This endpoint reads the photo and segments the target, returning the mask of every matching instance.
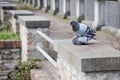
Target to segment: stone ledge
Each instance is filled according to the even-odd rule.
[[[18,20],[18,16],[29,16],[30,14],[30,16],[34,15],[34,13],[28,10],[10,10],[10,12],[16,20],[17,18]]]
[[[93,58],[89,59],[82,59],[81,63],[82,65],[81,70],[84,72],[91,72],[104,71],[102,72],[107,71],[119,71],[120,69],[119,65],[120,67],[120,57],[110,57],[108,58],[95,58],[91,59]]]
[[[58,53],[60,57],[68,62],[69,62],[69,64],[73,66],[76,70],[77,71],[81,72],[84,71],[82,67],[83,64],[84,66],[85,62],[84,65],[83,62],[80,62],[84,59],[91,59],[98,58],[105,60],[102,58],[110,58],[112,60],[113,57],[116,58],[120,57],[120,51],[117,50],[101,42],[102,43],[98,42],[94,42],[94,41],[89,42],[89,45],[81,45],[77,46],[79,45],[74,45],[72,44],[72,40],[70,39],[66,39],[64,40],[56,40],[55,42],[54,49],[57,53],[58,51]],[[98,70],[92,70],[92,72],[95,71],[99,71],[99,67],[98,66]],[[108,69],[106,68],[102,69],[106,71]],[[100,64],[106,66],[108,65],[106,64]],[[112,70],[116,70],[113,68],[109,69]],[[95,63],[95,62],[96,61],[92,62]],[[89,65],[88,66],[89,68]]]
[[[50,26],[50,20],[46,18],[39,16],[20,16],[19,19],[21,25],[22,23],[25,27],[32,28],[49,28]]]

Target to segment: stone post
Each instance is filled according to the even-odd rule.
[[[38,3],[37,8],[40,9],[41,5],[41,0],[37,0],[37,5]]]
[[[95,8],[94,13],[94,20],[93,24],[94,28],[99,30],[101,27],[105,25],[105,0],[95,0],[94,5],[95,5],[94,8]]]
[[[28,0],[28,3],[26,4],[30,5],[30,0]]]
[[[59,9],[59,15],[63,17],[66,11],[66,0],[59,0],[59,6],[60,4]]]
[[[43,43],[40,43],[42,39],[37,33],[38,27],[39,29],[39,30],[47,34],[49,26],[50,26],[50,20],[40,16],[21,16],[19,17],[20,25],[20,36],[22,43],[22,57],[21,55],[22,61],[26,61],[30,58],[34,59],[38,58],[39,59],[44,59],[44,56],[36,49],[36,45],[40,44],[40,45]]]
[[[43,0],[43,10],[45,11],[47,7],[47,0]]]
[[[71,17],[75,18],[73,17],[79,17],[79,9],[80,11],[79,6],[79,2],[80,4],[79,0],[70,0],[70,17],[73,18]]]
[[[32,0],[32,5],[34,8],[35,4],[35,0]]]
[[[9,12],[13,15],[12,16],[10,21],[12,25],[12,31],[15,33],[20,33],[19,27],[21,27],[19,25],[18,16],[29,16],[34,15],[34,13],[30,11],[26,10],[12,10]]]
[[[85,13],[84,8],[85,10],[84,5],[85,7],[85,1],[83,0],[79,0],[79,19],[77,19],[81,22],[83,20],[84,20]]]
[[[5,4],[0,4],[0,7],[1,11],[0,9],[1,13],[0,11],[1,16],[0,14],[1,20],[1,22],[4,22],[5,20],[5,22],[9,20],[8,17],[9,19],[9,12],[8,14],[9,10],[15,10],[16,9],[16,5],[15,4],[7,3],[3,3]]]
[[[53,13],[55,9],[55,0],[51,0],[50,3],[50,9],[51,13]]]

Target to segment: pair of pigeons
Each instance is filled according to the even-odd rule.
[[[72,27],[73,32],[75,32],[75,36],[72,41],[74,45],[82,45],[87,44],[88,41],[92,39],[96,39],[93,37],[96,36],[96,31],[92,29],[85,24],[76,22],[77,21],[71,21],[70,24]]]

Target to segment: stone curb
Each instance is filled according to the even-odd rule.
[[[101,32],[102,31],[106,33],[108,33],[114,36],[118,39],[120,40],[120,29],[118,29],[113,27],[105,26],[101,28]]]

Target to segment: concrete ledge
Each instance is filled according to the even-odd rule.
[[[0,4],[0,8],[1,7],[3,8],[1,9],[8,10],[16,9],[18,7],[14,4],[10,3],[2,3],[4,4]]]
[[[71,39],[67,39],[65,40],[56,40],[55,42],[54,49],[57,53],[58,51],[59,56],[66,61],[70,63],[69,64],[73,66],[76,71],[81,72],[83,71],[88,72],[92,71],[93,72],[104,70],[104,71],[111,70],[120,70],[117,65],[116,62],[117,64],[117,59],[118,57],[118,61],[120,56],[120,51],[117,50],[105,44],[98,41],[97,42],[95,41],[91,41],[90,40],[89,45],[74,45],[73,46],[72,41]],[[111,66],[108,70],[106,66],[108,66],[109,67],[107,63],[106,65],[105,62],[108,62],[107,61],[109,62],[109,64],[109,65],[115,64],[116,64],[116,67],[113,66],[112,68]],[[96,63],[98,62],[101,61],[101,64],[97,65],[96,65],[93,64],[98,64]],[[88,64],[90,62],[92,63],[89,65],[87,65],[84,69],[85,64]],[[101,66],[102,67],[98,66],[101,65],[103,65],[103,67]],[[92,67],[90,68],[89,68],[91,65]],[[108,61],[108,60],[112,60],[111,61]],[[107,60],[105,61],[104,63],[104,60]],[[94,62],[91,62],[92,60]],[[119,61],[118,62],[119,65]],[[97,60],[94,60],[95,59]],[[104,69],[101,69],[102,68]]]
[[[102,31],[106,33],[110,34],[114,36],[118,39],[120,40],[120,29],[118,29],[113,27],[107,26],[105,26],[101,28],[101,32]]]
[[[104,71],[102,72],[107,71],[116,71],[120,70],[120,66],[119,68],[120,64],[120,57],[111,57],[107,58],[95,58],[91,59],[93,58],[89,59],[82,59],[81,63],[82,65],[82,71],[85,72],[91,72]]]
[[[13,18],[18,19],[18,16],[25,16],[32,15],[30,16],[34,15],[34,13],[30,11],[26,10],[11,10],[10,13],[15,17]]]
[[[20,15],[19,20],[21,23],[23,25],[29,28],[49,28],[50,26],[50,20],[46,18],[39,16],[21,16]]]

